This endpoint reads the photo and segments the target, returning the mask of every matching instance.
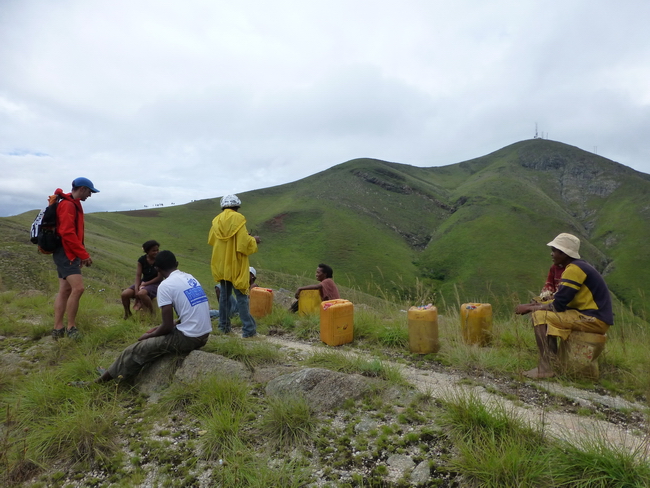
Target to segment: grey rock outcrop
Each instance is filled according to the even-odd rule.
[[[400,479],[407,475],[415,466],[415,462],[408,456],[400,454],[392,454],[387,460],[387,464],[389,468],[390,477],[395,480]]]
[[[302,370],[275,378],[267,383],[266,390],[267,395],[285,395],[300,394],[304,395],[309,405],[317,412],[323,412],[340,406],[348,399],[356,399],[361,397],[369,390],[371,383],[367,378],[354,374],[346,374],[319,368],[307,368]]]
[[[185,382],[191,382],[206,376],[214,375],[239,378],[243,380],[247,380],[251,378],[251,372],[241,363],[224,357],[217,354],[196,350],[191,352],[185,359],[174,375],[174,379]]]
[[[150,401],[155,402],[157,401],[161,391],[168,387],[171,383],[175,372],[184,358],[174,354],[168,354],[161,357],[155,361],[144,366],[140,373],[134,378],[134,387],[141,393],[149,397]]]
[[[291,373],[296,371],[300,369],[300,368],[292,366],[278,365],[280,366],[273,366],[256,368],[253,374],[253,379],[256,383],[260,383],[265,384],[277,377]]]
[[[355,425],[354,429],[356,433],[365,433],[377,428],[378,426],[377,422],[367,418],[365,418]]]
[[[11,352],[7,352],[0,355],[0,369],[4,372],[9,375],[15,374],[21,370],[21,365],[24,361],[20,354],[15,353]]]
[[[430,474],[429,462],[425,460],[419,463],[411,473],[411,481],[416,484],[422,484],[426,483],[429,479],[431,475]]]
[[[246,380],[250,379],[251,374],[243,364],[216,354],[196,350],[191,352],[186,356],[171,354],[165,355],[144,367],[134,380],[134,385],[139,392],[148,396],[150,401],[156,402],[162,391],[174,381],[191,382],[209,375],[216,375],[240,378]]]

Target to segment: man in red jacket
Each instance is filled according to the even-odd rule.
[[[74,339],[79,336],[75,321],[81,296],[85,290],[81,273],[81,266],[91,266],[92,260],[84,245],[84,215],[81,203],[98,191],[90,180],[80,176],[72,182],[72,193],[65,193],[59,188],[54,193],[61,198],[56,209],[56,231],[62,244],[53,252],[53,259],[57,269],[59,281],[59,290],[54,303],[54,329],[51,336],[56,340],[66,335]],[[67,328],[64,328],[64,317],[67,313]]]

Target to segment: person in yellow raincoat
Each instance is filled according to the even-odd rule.
[[[209,235],[208,244],[213,246],[211,265],[212,274],[215,282],[221,284],[221,291],[219,299],[219,330],[225,333],[231,332],[230,311],[231,304],[229,299],[234,290],[239,316],[242,322],[242,338],[248,338],[256,335],[256,323],[249,310],[249,296],[250,277],[248,256],[257,252],[257,245],[260,241],[259,236],[250,236],[246,228],[246,218],[238,211],[241,205],[241,200],[235,195],[226,195],[220,200],[222,212],[213,219]]]

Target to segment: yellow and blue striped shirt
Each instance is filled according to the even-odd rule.
[[[558,290],[554,296],[553,305],[555,311],[560,312],[570,309],[577,310],[585,315],[597,318],[609,325],[614,324],[611,299],[609,290],[602,276],[588,263],[582,260],[574,260],[564,268]]]

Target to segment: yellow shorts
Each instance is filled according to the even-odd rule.
[[[533,326],[547,324],[547,335],[557,336],[565,340],[569,337],[572,331],[579,331],[598,334],[605,334],[610,327],[599,319],[585,315],[576,310],[567,310],[563,312],[557,312],[545,310],[539,310],[532,313]]]

